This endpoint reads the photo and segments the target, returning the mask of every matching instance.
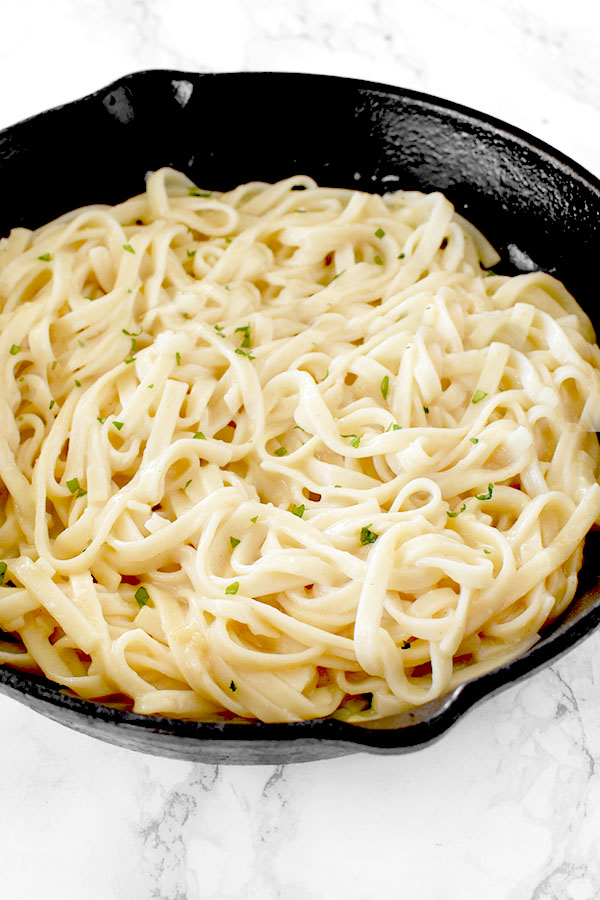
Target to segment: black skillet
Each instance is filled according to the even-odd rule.
[[[389,86],[327,76],[270,73],[200,74],[171,71],[149,71],[132,74],[85,98],[39,115],[0,132],[0,235],[19,225],[37,227],[68,210],[90,203],[115,203],[143,190],[145,172],[168,165],[186,172],[198,185],[223,190],[249,180],[274,181],[295,173],[308,173],[322,185],[352,187],[378,192],[396,189],[440,190],[491,240],[503,258],[496,270],[508,274],[540,267],[560,278],[599,328],[597,281],[590,278],[600,251],[600,181],[571,160],[531,136],[489,116],[431,96]],[[0,690],[58,722],[117,745],[153,754],[197,761],[270,764],[328,758],[356,752],[397,753],[420,748],[440,736],[471,706],[557,658],[593,631],[600,620],[599,532],[589,533],[577,599],[564,616],[545,631],[540,641],[524,656],[455,690],[448,696],[400,716],[391,729],[365,729],[330,720],[283,724],[203,724],[141,716],[95,705],[64,694],[48,680],[0,667]]]

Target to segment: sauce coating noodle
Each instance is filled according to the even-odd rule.
[[[525,651],[574,597],[585,535],[600,515],[598,426],[600,354],[590,322],[559,282],[541,271],[509,278],[487,271],[499,256],[440,193],[397,192],[386,196],[319,187],[307,176],[243,185],[223,194],[197,188],[182,174],[164,168],[148,177],[146,193],[115,206],[86,206],[32,232],[20,227],[0,242],[1,515],[0,662],[44,675],[82,697],[133,708],[136,712],[209,721],[238,716],[280,723],[329,715],[368,724],[423,703]]]

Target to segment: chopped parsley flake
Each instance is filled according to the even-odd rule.
[[[384,237],[385,236],[385,232],[382,228],[378,228],[375,232],[375,236],[380,239]]]
[[[7,572],[7,564],[5,561],[1,561],[3,562],[0,562],[0,586],[4,583]]]
[[[135,251],[133,247],[129,244],[124,244],[122,246],[124,250],[131,253],[135,253]]]
[[[304,504],[297,506],[293,504],[290,510],[292,514],[302,518],[305,512],[305,508]]]
[[[125,359],[124,362],[125,364],[129,364],[133,363],[136,359],[137,358],[132,356]]]
[[[384,399],[387,399],[389,388],[389,377],[387,374],[382,380],[380,386],[381,393]]]
[[[487,396],[487,393],[482,391],[478,389],[474,394],[472,400],[472,404],[475,404],[479,402]]]
[[[380,255],[375,255],[374,259],[374,263],[379,266],[383,266],[384,262]]]
[[[236,581],[229,585],[225,588],[225,593],[229,595],[233,595],[237,594],[239,587],[239,582]]]
[[[476,499],[481,500],[488,500],[492,498],[494,484],[490,483],[488,485],[488,490],[487,494],[475,495]]]
[[[466,510],[466,504],[463,503],[463,504],[460,510],[453,512],[447,511],[447,516],[451,518],[457,517],[458,515]]]
[[[345,269],[341,271],[334,276],[332,278],[330,283],[334,281],[338,278],[342,276],[346,271]]]
[[[66,482],[66,485],[69,490],[71,494],[76,494],[77,497],[85,496],[88,492],[82,488],[81,488],[77,477],[75,477]]]
[[[38,260],[42,261],[47,262],[51,261],[52,258],[50,253],[46,253],[39,256],[38,255]]]
[[[50,402],[49,406],[49,410],[52,410],[56,402],[53,398]]]
[[[429,414],[430,411],[428,406],[423,406],[423,411],[426,413],[424,414]]]
[[[240,543],[240,539],[238,539],[232,536],[229,538],[232,549],[236,547]]]
[[[403,252],[398,255],[397,259],[404,259],[405,257],[405,253]]]
[[[225,241],[228,245],[229,244],[232,242],[233,238],[231,237],[225,237]]]
[[[243,333],[244,337],[240,347],[247,348],[251,347],[251,342],[250,335],[251,325],[249,324],[244,326],[241,326],[235,329],[234,333]]]
[[[122,333],[132,338],[140,336],[144,328],[140,327],[139,331],[134,333],[131,332],[124,328],[122,329]]]
[[[288,451],[287,450],[284,446],[281,446],[274,451],[274,455],[281,457],[285,455],[287,455]]]
[[[255,516],[250,519],[250,520],[253,524],[257,522],[258,518],[258,515]]]
[[[104,417],[98,416],[97,419],[100,423],[100,424],[104,424],[106,420],[107,417]]]
[[[358,448],[360,443],[360,437],[355,434],[345,434],[340,436],[344,438],[349,439],[351,446]]]
[[[386,430],[386,432],[398,430],[401,430],[401,426],[395,423],[391,423]]]
[[[206,440],[206,438],[203,432],[201,431],[197,431],[193,436],[194,439],[199,439]]]
[[[491,554],[491,550],[487,548],[484,548],[484,553],[487,554]]]
[[[192,480],[191,478],[185,483],[184,488],[184,490],[191,484]]]
[[[478,438],[470,438],[470,442],[475,445],[476,444],[480,441],[479,440]]]
[[[81,387],[81,383],[78,379],[74,379],[74,382],[77,387]]]
[[[379,536],[378,534],[371,531],[369,526],[362,527],[360,534],[360,541],[361,545],[367,545],[371,544],[375,542]]]
[[[175,357],[177,366],[180,366],[181,364],[181,354],[178,352],[176,352]]]
[[[10,351],[9,351],[11,355],[15,355],[19,353],[21,349],[21,345],[12,344]]]
[[[113,423],[112,423],[116,429],[120,431],[123,428],[124,424],[123,422],[117,421],[113,421]]]
[[[193,188],[189,188],[188,193],[191,196],[197,197],[206,198],[210,197],[212,192],[202,191],[194,186]]]
[[[246,351],[240,347],[236,348],[235,349],[235,353],[246,357],[250,360],[257,358],[248,351]]]
[[[150,599],[148,592],[146,588],[142,586],[139,586],[134,595],[135,599],[137,603],[140,608],[144,607],[149,601]]]
[[[188,248],[187,253],[187,257],[189,258],[193,258],[196,254],[197,251],[195,250],[189,250]]]

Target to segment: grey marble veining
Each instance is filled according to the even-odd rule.
[[[555,665],[474,709],[438,743],[419,752],[398,757],[358,755],[335,760],[281,767],[238,767],[197,765],[133,754],[64,729],[0,696],[2,897],[9,900],[85,898],[92,900],[359,900],[402,896],[438,900],[464,895],[487,900],[598,900],[600,883],[600,635],[594,636]],[[87,93],[132,70],[157,67],[215,71],[252,69],[324,72],[392,83],[440,95],[499,116],[543,138],[600,175],[600,6],[581,0],[490,0],[420,0],[218,0],[23,0],[3,8],[3,40],[0,45],[0,127]]]

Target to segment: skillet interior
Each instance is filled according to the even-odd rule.
[[[600,331],[597,292],[582,262],[595,259],[600,243],[600,181],[555,150],[498,120],[434,97],[381,85],[327,76],[263,73],[205,75],[168,71],[151,71],[132,74],[81,100],[41,114],[0,133],[0,235],[19,225],[34,228],[73,208],[90,203],[115,203],[143,190],[145,172],[166,165],[182,170],[203,187],[224,190],[249,180],[274,181],[297,172],[312,175],[321,185],[353,187],[379,192],[397,189],[441,190],[489,238],[503,257],[495,271],[510,274],[539,267],[562,279]],[[443,734],[469,707],[557,657],[590,633],[600,621],[599,532],[589,533],[577,600],[525,656],[387,724],[389,728],[368,730],[330,720],[277,725],[187,723],[102,708],[64,694],[45,679],[0,667],[0,689],[56,721],[115,744],[150,753],[206,762],[279,763],[333,757],[361,750],[391,754],[420,747]]]

